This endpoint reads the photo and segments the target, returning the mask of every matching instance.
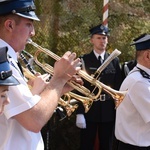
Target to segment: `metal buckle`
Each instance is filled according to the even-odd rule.
[[[106,101],[106,94],[101,94],[99,100],[102,101]]]
[[[1,71],[0,75],[0,79],[3,80],[11,76],[12,74],[12,70],[8,70],[10,71]]]
[[[0,74],[0,77],[2,80],[5,79],[6,75],[4,71],[3,70]]]

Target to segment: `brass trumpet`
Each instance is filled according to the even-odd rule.
[[[72,113],[77,109],[78,105],[77,104],[73,105],[73,106],[69,104],[70,98],[69,94],[64,95],[68,97],[68,101],[65,101],[61,98],[59,99],[58,104],[60,105],[66,110],[67,116],[71,116]],[[23,72],[24,72],[24,76],[29,79],[33,79],[31,80],[35,79],[35,75],[34,74],[36,73],[35,70],[32,69],[31,66],[30,67],[28,63],[27,60],[24,59],[26,59],[23,54],[20,54],[21,59],[25,62],[23,63],[27,63],[26,66],[29,66],[26,68],[22,66]],[[31,87],[29,86],[29,88],[33,88]]]
[[[68,112],[68,116],[70,114],[71,110],[68,110],[72,108],[73,109],[72,112],[76,110],[75,109],[79,106],[75,105],[74,108],[70,105],[67,106],[66,102],[67,100],[68,105],[71,100],[71,98],[78,98],[78,101],[82,102],[83,105],[85,109],[85,113],[89,111],[90,107],[92,106],[93,100],[90,98],[81,96],[71,92],[67,93],[66,92],[67,98],[67,99],[64,104],[63,99],[60,100],[59,104],[63,106],[65,106],[65,110]],[[23,68],[24,72],[24,74],[27,78],[32,79],[36,78],[35,77],[34,75],[35,73],[35,69],[34,71],[25,59],[22,53],[20,55],[21,59],[25,62],[27,68]],[[45,64],[45,66],[46,67],[42,68],[45,72],[52,74],[53,74],[53,67],[49,66],[51,65]],[[33,59],[33,56],[24,50],[23,53],[24,53],[31,58],[32,57]],[[35,62],[37,66],[42,67],[44,66],[40,66],[37,62],[37,61],[34,60],[34,62]],[[40,52],[39,50],[38,53]]]
[[[60,105],[66,110],[67,116],[71,116],[72,113],[77,109],[78,105],[76,104],[72,106],[73,105],[69,104],[70,98],[69,94],[66,94],[66,95],[68,98],[68,100],[66,101],[61,98],[59,99],[58,104]],[[35,79],[35,76],[27,69],[23,67],[22,66],[24,74],[26,78],[31,79]]]
[[[69,85],[73,87],[73,88],[81,93],[87,97],[80,97],[79,95],[75,94],[72,95],[75,99],[80,100],[83,98],[84,98],[90,101],[98,99],[101,93],[102,89],[106,92],[112,96],[115,101],[115,104],[117,108],[122,101],[127,91],[118,91],[113,89],[106,85],[102,83],[98,80],[88,74],[84,71],[83,70],[79,70],[77,74],[81,77],[86,80],[94,86],[98,88],[98,91],[96,95],[95,94],[90,92],[90,90],[85,87],[78,84],[72,81],[67,82]],[[35,57],[35,62],[47,72],[53,75],[53,67],[48,64],[43,64],[38,61],[38,55],[42,52],[46,54],[55,60],[60,60],[60,57],[51,51],[47,49],[42,47],[34,42],[31,39],[27,42],[32,45],[38,49],[35,54],[34,59]],[[90,109],[91,104],[90,102],[89,107]]]

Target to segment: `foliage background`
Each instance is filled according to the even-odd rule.
[[[34,41],[43,47],[48,49],[61,56],[68,50],[76,52],[78,56],[84,53],[91,51],[91,46],[89,42],[89,28],[96,25],[102,23],[102,18],[103,0],[35,0],[36,5],[37,9],[36,11],[41,21],[39,22],[35,22],[35,26],[36,36],[32,39]],[[134,59],[134,47],[129,46],[131,42],[132,44],[133,39],[144,33],[150,33],[150,0],[110,0],[109,5],[109,11],[108,26],[111,31],[109,39],[108,51],[111,52],[116,48],[123,53],[119,56],[121,63],[129,60]],[[79,129],[76,128],[75,123],[75,113],[61,121],[57,118],[55,112],[54,115],[43,130],[44,137],[46,142],[46,149],[55,150],[77,150],[79,146]],[[50,64],[55,61],[51,59],[46,55],[41,54],[39,58],[41,62],[45,61]],[[27,45],[27,51],[34,55],[36,49],[31,46],[32,45]]]

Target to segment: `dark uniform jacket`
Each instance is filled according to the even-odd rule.
[[[100,122],[104,122],[113,121],[115,118],[115,105],[114,101],[110,95],[106,94],[106,100],[104,101],[99,101],[101,100],[95,101],[94,101],[90,109],[87,113],[85,113],[84,108],[84,106],[80,102],[78,108],[76,111],[77,114],[84,114],[87,121]],[[122,81],[121,76],[121,71],[118,58],[115,58],[102,72],[100,77],[100,81],[106,85],[109,86],[114,89],[119,90]],[[81,58],[83,59],[86,71],[89,75],[94,74],[94,73],[98,68],[100,66],[100,62],[97,59],[93,51],[91,53],[83,55]],[[84,86],[85,86],[92,91],[93,87],[89,82],[85,81],[84,82]],[[106,52],[104,56],[104,62],[108,56],[109,58],[109,54]],[[107,93],[102,90],[101,94]]]
[[[126,62],[123,64],[121,69],[123,81],[125,78],[132,69],[136,66],[137,62],[136,60],[131,60],[127,62]]]

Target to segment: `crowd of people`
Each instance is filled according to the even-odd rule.
[[[101,24],[93,27],[89,30],[90,34],[90,42],[93,46],[92,51],[77,58],[76,53],[68,51],[62,56],[60,60],[55,62],[54,67],[54,73],[49,82],[50,74],[35,74],[35,79],[29,82],[24,75],[18,60],[18,54],[24,50],[29,39],[33,37],[35,33],[33,22],[40,20],[35,13],[35,5],[33,0],[2,0],[0,3],[0,132],[0,150],[44,150],[44,142],[41,134],[41,130],[51,118],[58,104],[58,102],[62,95],[70,91],[74,90],[67,82],[72,80],[86,87],[91,91],[97,94],[97,89],[87,81],[76,75],[79,70],[85,70],[89,75],[93,75],[97,69],[101,66],[110,55],[107,51],[107,46],[109,39],[109,29],[105,26]],[[133,40],[134,42],[130,45],[135,45],[136,53],[135,60],[133,60],[129,63],[124,63],[121,69],[119,58],[117,57],[113,60],[108,65],[101,73],[97,80],[110,87],[116,90],[127,91],[127,92],[122,102],[116,110],[115,107],[115,103],[110,94],[102,90],[98,99],[94,100],[88,112],[85,112],[85,108],[82,103],[78,103],[79,106],[76,111],[76,125],[80,130],[80,150],[94,150],[95,143],[97,136],[98,138],[99,150],[146,150],[150,149],[150,119],[149,115],[150,105],[149,95],[150,79],[150,34],[143,34]],[[81,67],[78,65],[82,63]]]

